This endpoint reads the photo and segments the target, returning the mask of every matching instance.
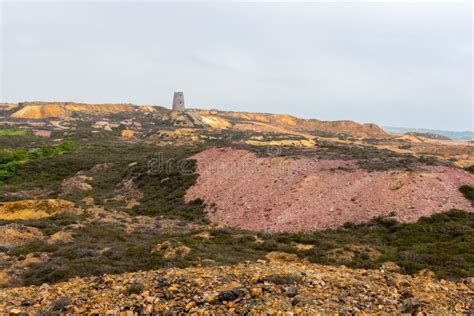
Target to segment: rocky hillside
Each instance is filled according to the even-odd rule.
[[[123,313],[211,311],[219,314],[276,312],[409,313],[421,311],[431,314],[462,313],[472,308],[472,278],[474,274],[474,144],[427,138],[421,135],[386,135],[376,126],[345,121],[329,122],[299,119],[288,115],[232,112],[192,109],[176,113],[162,107],[126,105],[94,105],[71,103],[31,102],[0,105],[0,313]]]
[[[252,113],[232,112],[228,112],[216,111],[216,114],[236,123],[236,128],[241,129],[275,131],[279,129],[287,130],[288,132],[301,133],[323,132],[335,136],[344,134],[359,137],[369,137],[384,138],[388,136],[381,128],[374,124],[361,124],[351,121],[322,121],[314,119],[300,119],[289,115],[275,114]]]
[[[83,113],[96,116],[112,114],[113,113],[132,112],[134,108],[130,105],[120,104],[84,104],[68,102],[60,103],[50,102],[26,102],[20,104],[16,112],[12,113],[10,117],[21,119],[35,119],[58,118],[66,118],[71,116],[75,113]]]
[[[195,267],[184,269],[168,269],[86,278],[76,278],[66,283],[9,289],[0,292],[0,313],[18,314],[29,313],[118,314],[122,312],[137,314],[147,314],[168,312],[187,313],[250,314],[254,315],[282,313],[356,313],[397,314],[404,313],[441,315],[455,313],[468,313],[474,309],[473,301],[474,280],[470,279],[461,282],[437,281],[430,271],[423,271],[415,276],[401,275],[393,271],[397,266],[387,264],[379,270],[354,270],[343,267],[336,268],[302,262],[297,257],[279,253],[270,253],[268,259],[222,267]]]
[[[196,184],[187,191],[188,200],[202,198],[206,203],[209,218],[215,222],[245,229],[271,231],[308,231],[339,227],[347,222],[358,223],[366,222],[375,217],[392,215],[397,220],[403,222],[414,222],[422,216],[426,216],[453,208],[474,212],[474,207],[459,191],[460,185],[469,185],[474,187],[474,177],[466,171],[444,166],[427,166],[403,157],[383,157],[383,153],[376,153],[376,158],[370,159],[357,157],[357,149],[347,156],[332,157],[322,150],[306,151],[304,157],[259,157],[250,151],[227,148],[213,148],[190,157],[197,160],[197,171],[200,175]]]
[[[207,126],[213,128],[224,128],[253,129],[257,128],[270,130],[276,128],[285,129],[289,132],[301,132],[322,131],[335,134],[345,134],[360,137],[387,137],[386,133],[380,128],[373,124],[360,124],[350,121],[340,121],[328,122],[316,120],[305,120],[286,115],[263,114],[257,113],[247,113],[199,110],[191,110],[181,115],[175,115],[174,119],[179,124],[190,126]],[[86,104],[70,102],[25,102],[14,106],[5,103],[3,109],[13,111],[8,117],[19,119],[33,119],[38,120],[56,118],[64,119],[74,117],[78,115],[88,115],[98,117],[105,117],[116,114],[126,114],[133,115],[134,112],[150,112],[161,111],[165,109],[149,106],[137,106],[129,104]]]

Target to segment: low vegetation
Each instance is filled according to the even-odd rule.
[[[465,198],[473,202],[474,204],[474,188],[468,185],[464,185],[459,188],[460,192],[464,195]]]
[[[474,214],[458,210],[451,211],[420,219],[417,223],[403,224],[389,218],[378,218],[364,225],[347,224],[344,228],[311,233],[288,233],[280,234],[256,233],[230,228],[216,228],[188,232],[162,233],[156,228],[125,234],[123,225],[91,223],[79,228],[67,228],[75,235],[73,243],[51,245],[44,241],[34,241],[8,250],[8,254],[21,259],[29,253],[48,252],[51,259],[47,262],[32,264],[23,277],[23,284],[41,284],[45,282],[58,282],[77,276],[97,275],[170,267],[185,267],[198,264],[213,265],[233,264],[247,260],[264,259],[266,254],[273,251],[290,253],[317,263],[333,265],[344,265],[354,268],[378,268],[385,262],[394,262],[399,266],[402,273],[413,274],[423,269],[430,269],[440,278],[454,278],[474,276]],[[169,240],[189,247],[191,251],[182,256],[166,257],[162,253],[151,251],[155,245]],[[40,229],[49,236],[60,229],[56,221],[61,222],[64,226],[73,221],[71,217],[63,216],[58,218],[24,222]],[[295,276],[287,276],[269,276],[268,281],[283,284],[295,283]],[[208,232],[207,237],[203,236],[202,232]]]
[[[67,297],[66,296],[62,296],[60,297],[51,303],[50,309],[52,313],[56,312],[57,313],[64,311],[64,308],[65,310],[67,306],[71,304],[71,300]]]
[[[18,128],[14,129],[0,129],[0,136],[24,136],[27,134],[28,130],[27,129],[23,129]]]
[[[361,225],[346,224],[344,228],[311,234],[293,234],[289,236],[291,240],[315,245],[314,249],[306,252],[310,261],[331,264],[341,263],[356,268],[376,268],[382,263],[387,261],[394,262],[401,267],[401,272],[412,274],[424,269],[429,269],[435,272],[438,277],[461,277],[474,276],[474,214],[459,210],[452,210],[448,212],[420,218],[415,224],[403,224],[389,218],[378,218],[367,224]],[[345,250],[349,244],[366,245],[381,253],[377,258],[373,258],[366,252],[356,253],[352,260],[347,261],[343,258],[340,262],[334,258],[328,258],[327,254],[330,249]]]
[[[51,193],[48,197],[55,198],[61,194],[61,184],[64,179],[71,177],[80,171],[87,171],[101,164],[108,164],[109,168],[98,169],[89,175],[93,178],[90,182],[93,189],[85,192],[78,191],[61,197],[81,205],[82,199],[88,196],[93,198],[96,204],[111,209],[124,209],[124,203],[113,199],[124,180],[131,180],[144,195],[139,205],[128,212],[134,215],[165,215],[190,219],[204,219],[202,212],[202,201],[197,201],[188,205],[184,201],[184,194],[188,187],[193,184],[197,177],[194,171],[195,163],[185,159],[201,149],[197,146],[189,147],[167,146],[156,146],[144,143],[136,143],[132,144],[112,141],[95,134],[92,138],[64,141],[59,146],[53,147],[54,151],[41,151],[37,159],[31,156],[38,150],[30,149],[4,150],[3,161],[4,169],[8,171],[3,178],[3,185],[0,190],[13,191],[43,189]],[[62,152],[69,152],[64,155],[56,154]],[[71,153],[73,147],[77,148]],[[49,159],[39,159],[45,157]]]
[[[20,284],[37,284],[62,281],[74,277],[171,267],[184,267],[194,265],[223,265],[264,258],[269,252],[276,251],[290,253],[317,263],[363,268],[378,268],[385,262],[395,262],[403,273],[412,274],[426,268],[433,270],[439,278],[448,278],[474,276],[474,214],[457,210],[422,218],[417,223],[403,224],[389,218],[379,218],[363,225],[347,224],[340,229],[309,233],[270,234],[207,226],[203,203],[200,199],[187,204],[184,200],[185,192],[197,179],[195,162],[187,158],[212,145],[227,145],[232,137],[237,140],[247,136],[239,133],[230,134],[213,142],[184,146],[167,146],[141,142],[131,142],[100,133],[92,134],[79,128],[70,138],[56,145],[49,140],[26,138],[22,140],[11,138],[9,145],[0,150],[0,200],[8,199],[4,193],[43,189],[52,198],[62,197],[84,207],[84,198],[91,197],[96,205],[112,212],[125,211],[131,216],[150,216],[149,222],[162,218],[174,219],[184,227],[188,224],[201,225],[193,231],[176,229],[173,233],[163,233],[158,226],[126,233],[126,223],[87,222],[87,215],[65,214],[36,220],[18,221],[25,225],[36,227],[47,237],[64,230],[73,233],[74,239],[71,243],[49,243],[45,240],[36,240],[20,246],[0,250],[21,261],[28,254],[48,253],[49,261],[31,264],[20,280]],[[385,170],[389,168],[411,168],[421,161],[412,156],[395,154],[368,147],[339,145],[325,141],[309,154],[327,159],[359,159],[366,170]],[[61,185],[64,179],[74,176],[79,171],[90,173],[92,190],[62,194]],[[127,209],[125,203],[111,198],[119,194],[123,183],[130,180],[142,194],[139,204]],[[171,241],[189,248],[189,253],[174,257],[166,257],[161,253],[152,251],[156,244]],[[291,275],[281,276],[268,276],[268,281],[280,284],[292,284],[296,277]],[[283,148],[280,155],[286,156],[308,154],[303,149]],[[241,145],[262,155],[267,154],[265,147]],[[474,188],[465,186],[460,189],[466,197],[472,199]],[[92,169],[98,165],[108,163],[108,169]],[[130,293],[139,292],[138,287],[129,289]],[[6,225],[8,221],[0,221],[0,225]]]
[[[46,146],[37,148],[23,149],[13,149],[4,148],[0,149],[0,185],[10,178],[16,175],[23,166],[30,162],[43,159],[44,158],[50,158],[74,150],[75,143],[71,141],[64,141],[56,146]]]
[[[138,282],[134,282],[128,286],[127,291],[127,292],[129,295],[134,294],[141,294],[144,288],[143,284]]]
[[[399,170],[411,171],[422,165],[451,165],[447,162],[439,160],[432,156],[427,155],[416,157],[414,155],[398,153],[387,149],[381,149],[368,144],[362,145],[343,143],[338,143],[323,139],[318,139],[316,148],[301,148],[290,146],[280,146],[278,149],[278,156],[287,157],[298,157],[305,156],[319,159],[330,160],[356,160],[359,167],[370,172],[376,171]],[[268,148],[265,146],[253,146],[245,144],[239,144],[233,146],[240,149],[245,149],[254,152],[259,156],[268,156]]]
[[[474,174],[474,165],[472,165],[470,166],[465,168],[465,170],[469,172]]]

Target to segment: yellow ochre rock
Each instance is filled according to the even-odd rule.
[[[66,200],[58,199],[46,199],[42,200],[26,200],[7,202],[0,202],[0,220],[20,220],[35,219],[52,216],[53,215],[68,212],[77,212],[74,203]]]
[[[212,128],[223,129],[231,128],[232,124],[224,118],[212,115],[200,115],[201,121],[206,125]]]
[[[15,118],[32,119],[41,119],[51,117],[61,118],[65,118],[68,116],[67,112],[64,107],[60,106],[56,104],[43,104],[39,105],[27,105],[19,110],[12,114],[11,117]]]
[[[132,138],[134,135],[134,131],[130,130],[122,130],[121,135],[122,137],[127,138]]]
[[[35,103],[24,103],[22,108],[21,108],[10,116],[14,118],[31,119],[42,119],[51,117],[62,118],[66,118],[75,112],[83,113],[91,115],[104,115],[125,112],[131,112],[135,109],[132,105],[124,104],[89,104],[73,103],[51,102],[45,102]]]

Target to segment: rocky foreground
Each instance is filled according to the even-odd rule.
[[[380,270],[352,270],[343,266],[338,268],[307,263],[285,254],[271,253],[266,261],[247,262],[232,266],[216,267],[195,267],[184,269],[175,268],[97,277],[77,278],[58,284],[5,289],[0,292],[0,314],[17,314],[24,313],[35,314],[39,312],[120,314],[125,315],[169,312],[188,313],[236,314],[249,312],[253,314],[288,315],[295,313],[324,313],[331,312],[354,313],[415,313],[424,312],[435,315],[474,312],[474,280],[468,279],[457,282],[434,279],[431,271],[424,271],[414,277],[391,272],[388,266]]]

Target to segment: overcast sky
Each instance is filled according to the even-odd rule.
[[[92,102],[114,102],[171,106],[173,91],[184,91],[187,106],[228,110],[285,113],[302,117],[329,120],[348,119],[391,126],[432,128],[451,130],[473,130],[472,73],[472,6],[471,2],[459,3],[376,3],[370,2],[352,3],[289,3],[183,3],[149,2],[135,3],[131,1],[119,3],[69,2],[25,3],[1,2],[1,65],[0,101],[29,101],[34,100]]]

